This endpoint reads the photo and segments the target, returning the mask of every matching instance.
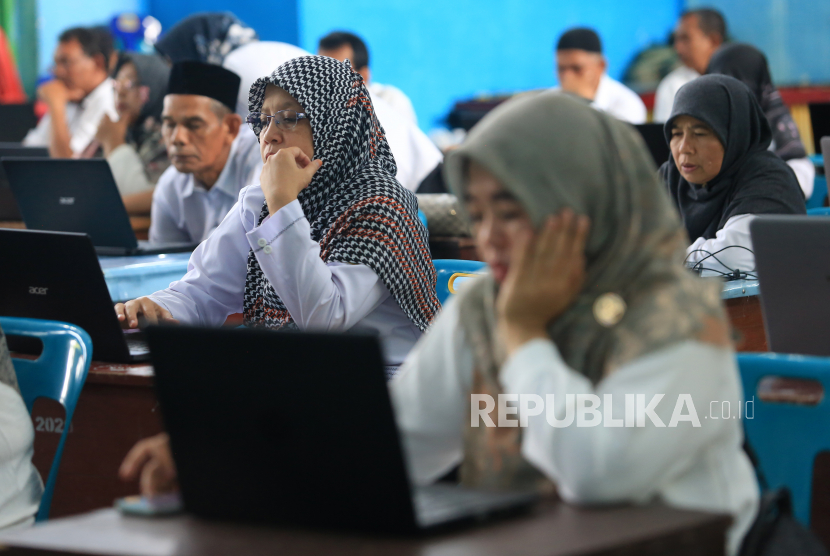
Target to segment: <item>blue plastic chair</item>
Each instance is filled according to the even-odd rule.
[[[478,274],[482,274],[486,265],[482,262],[476,261],[449,259],[438,259],[433,261],[437,272],[437,284],[436,289],[437,296],[441,304],[444,305],[449,296],[457,293],[459,288],[463,282]]]
[[[42,354],[35,360],[12,358],[23,399],[31,415],[35,399],[42,397],[49,398],[61,403],[65,410],[65,425],[53,459],[36,520],[41,521],[48,519],[53,494],[63,449],[69,432],[71,420],[90,365],[92,353],[92,343],[88,334],[77,326],[60,322],[9,317],[0,317],[0,325],[7,336],[15,335],[40,339],[43,345]]]
[[[428,223],[427,218],[425,214],[422,210],[418,209],[418,215],[421,222],[424,226],[426,228],[428,228]]]
[[[796,518],[805,526],[809,526],[810,517],[813,466],[814,460],[819,451],[830,450],[830,402],[825,398],[830,391],[830,357],[822,357],[768,353],[742,353],[737,356],[746,401],[753,401],[754,411],[747,409],[743,424],[749,443],[757,455],[760,468],[771,488],[786,486],[791,490]],[[825,393],[817,405],[764,401],[758,398],[758,386],[762,379],[767,376],[812,380],[820,383]]]
[[[807,209],[807,215],[812,216],[830,216],[830,207],[817,207],[815,208],[811,208]]]

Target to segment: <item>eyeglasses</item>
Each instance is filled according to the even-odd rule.
[[[124,91],[126,92],[138,87],[139,85],[131,80],[127,80],[123,81],[113,80],[113,89],[117,92]]]
[[[304,113],[299,113],[293,110],[283,110],[271,115],[258,112],[249,113],[246,120],[251,129],[256,133],[260,133],[268,129],[269,124],[273,122],[280,130],[287,131],[293,130],[301,119],[308,119],[308,115]]]

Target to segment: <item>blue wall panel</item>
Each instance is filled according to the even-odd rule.
[[[655,41],[665,41],[676,20],[680,7],[677,0],[642,0],[635,5],[617,0],[590,0],[586,2],[463,0],[449,2],[436,0],[353,0],[349,2],[334,0],[300,0],[300,46],[315,52],[318,38],[334,29],[347,29],[362,35],[369,45],[374,80],[398,86],[411,97],[418,114],[420,126],[427,130],[439,124],[439,119],[446,115],[455,100],[481,93],[509,92],[556,85],[553,64],[553,45],[562,31],[575,25],[589,25],[598,30],[604,42],[611,77],[619,77],[636,52]]]

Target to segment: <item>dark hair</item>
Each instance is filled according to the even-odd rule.
[[[330,33],[319,40],[318,47],[319,50],[335,50],[347,44],[352,48],[354,54],[351,61],[355,70],[359,70],[369,65],[369,54],[366,45],[362,39],[356,35],[348,32],[338,31]]]
[[[696,16],[698,19],[698,25],[702,32],[707,35],[718,35],[723,43],[727,38],[727,30],[725,20],[723,16],[718,10],[711,8],[702,8],[683,12],[681,15],[681,19],[691,16]]]
[[[63,31],[59,37],[59,42],[64,43],[72,41],[77,41],[81,46],[84,53],[88,56],[92,58],[98,55],[103,56],[103,62],[106,71],[108,66],[110,56],[113,50],[114,41],[108,29],[101,27],[89,28],[77,27]]]

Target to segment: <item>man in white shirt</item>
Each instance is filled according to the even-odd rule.
[[[726,40],[726,23],[721,13],[716,10],[707,8],[683,12],[675,30],[673,45],[682,65],[671,72],[660,82],[656,91],[652,121],[662,124],[669,118],[676,93],[683,85],[704,74],[713,54]]]
[[[113,120],[117,120],[112,80],[108,78],[108,66],[111,50],[95,30],[84,28],[73,28],[61,33],[54,55],[54,79],[40,86],[37,95],[48,107],[48,111],[35,129],[31,130],[23,140],[25,146],[47,146],[51,156],[62,158],[79,157],[93,140],[102,117],[106,114]]]
[[[239,76],[222,67],[198,62],[181,62],[172,68],[162,115],[162,133],[172,165],[161,177],[154,192],[149,237],[151,242],[202,242],[217,227],[237,200],[240,190],[249,184],[258,183],[262,165],[256,138],[247,127],[240,132],[242,119],[235,111],[240,81]]]
[[[342,32],[334,32],[319,40],[318,54],[336,59],[340,61],[350,60],[352,66],[363,78],[369,92],[379,120],[384,129],[397,166],[396,178],[406,189],[415,192],[421,183],[443,160],[443,155],[431,140],[420,130],[410,101],[401,91],[391,86],[372,83],[370,77],[368,52],[364,42],[354,34]]]
[[[369,66],[369,54],[365,42],[355,34],[335,30],[318,41],[318,54],[334,58],[341,61],[349,59],[356,72],[360,73],[373,99],[380,98],[399,113],[399,115],[417,126],[417,118],[411,101],[401,90],[391,85],[380,84],[372,81]]]
[[[586,28],[574,28],[563,33],[556,46],[556,67],[561,89],[589,100],[594,108],[606,112],[619,119],[634,124],[645,123],[647,113],[645,105],[637,94],[606,74],[607,62],[602,54],[601,40],[594,30]]]

